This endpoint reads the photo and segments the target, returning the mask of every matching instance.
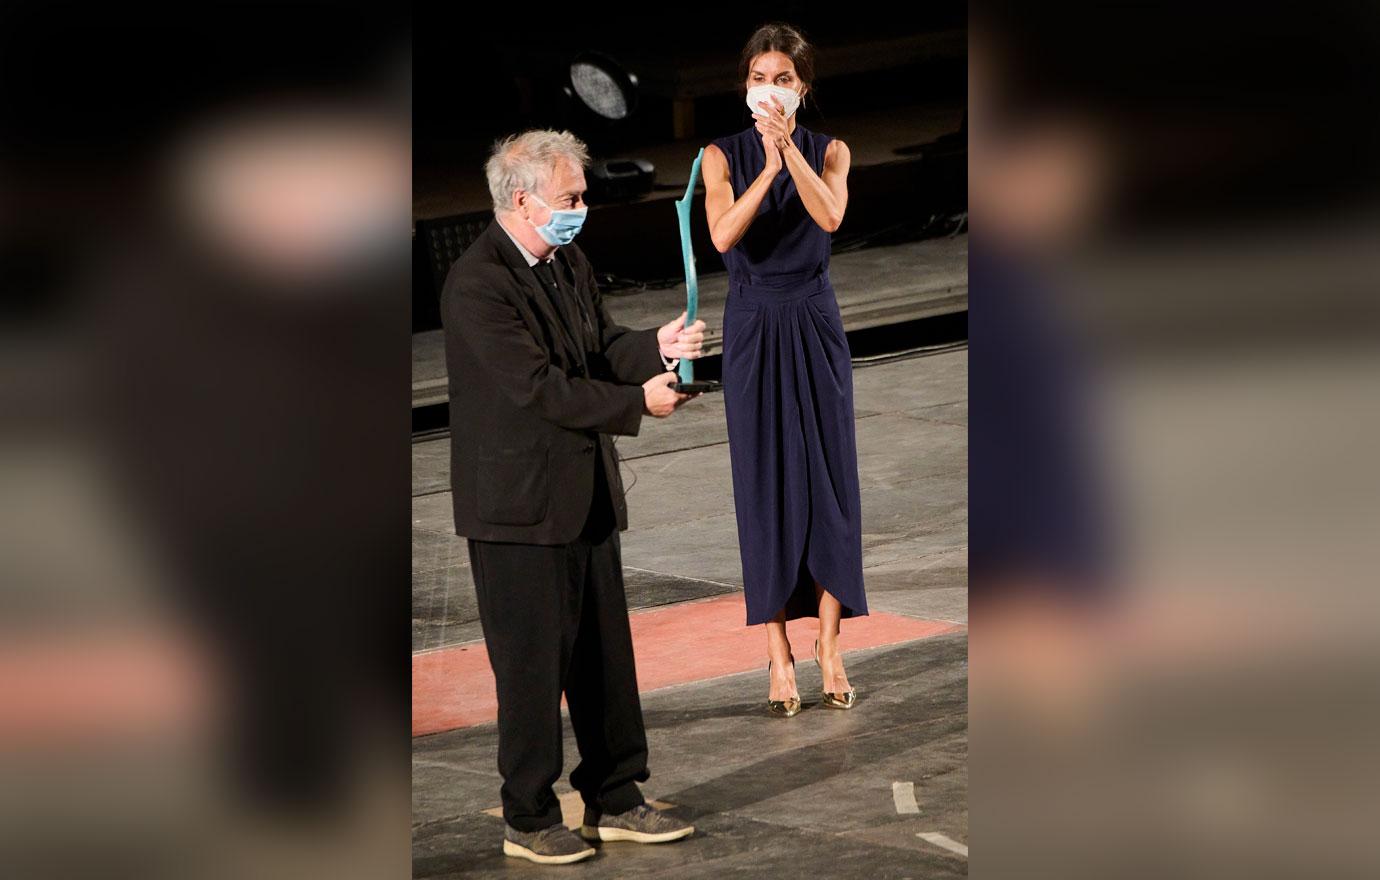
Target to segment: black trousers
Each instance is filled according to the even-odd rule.
[[[498,768],[504,780],[501,791],[504,820],[520,831],[535,831],[561,822],[561,809],[552,787],[562,773],[561,695],[565,694],[581,759],[569,778],[587,806],[605,813],[621,813],[644,802],[636,783],[648,779],[647,751],[622,574],[619,534],[608,497],[601,457],[597,455],[594,498],[583,533],[571,544],[552,546],[468,540],[468,546],[488,655],[495,674],[498,702]]]

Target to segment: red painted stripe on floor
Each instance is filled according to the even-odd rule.
[[[745,607],[742,593],[637,612],[630,615],[640,692],[757,669],[766,669],[766,639],[763,626],[744,627]],[[484,644],[480,642],[413,655],[412,731],[415,736],[495,721],[497,707],[494,682]],[[843,622],[840,642],[844,652],[936,636],[964,629],[954,623],[876,612]],[[796,653],[797,665],[808,662],[818,627],[816,618],[802,618],[788,623],[788,635]]]

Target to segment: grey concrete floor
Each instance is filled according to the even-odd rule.
[[[966,311],[968,238],[967,233],[833,255],[830,262],[830,276],[846,332]],[[605,301],[613,321],[636,330],[657,327],[675,319],[686,307],[686,289],[683,283],[666,289],[606,295]],[[445,401],[447,394],[443,330],[414,333],[412,349],[413,406],[427,405]],[[719,272],[698,278],[698,317],[706,322],[705,354],[722,354],[722,320],[729,289],[727,272]]]
[[[694,822],[697,834],[685,840],[658,846],[606,842],[597,856],[574,867],[542,867],[501,854],[502,819],[483,812],[499,804],[495,727],[491,724],[418,738],[413,749],[413,869],[415,877],[553,876],[703,878],[707,877],[932,878],[967,876],[967,859],[918,837],[932,831],[967,845],[967,639],[962,633],[849,654],[849,675],[860,696],[853,710],[846,713],[818,706],[819,677],[812,664],[801,664],[796,678],[807,708],[791,720],[765,714],[766,673],[746,673],[643,694],[643,708],[649,743],[651,777],[642,787],[646,797],[671,804],[670,812]],[[898,813],[893,785],[909,783],[919,812]],[[579,760],[567,725],[565,771]],[[563,778],[556,793],[571,791]]]
[[[796,678],[807,709],[791,720],[765,714],[766,672],[750,672],[643,693],[652,775],[643,792],[696,823],[696,836],[670,845],[606,844],[597,857],[574,867],[545,868],[501,855],[502,819],[484,811],[499,807],[495,725],[487,724],[414,739],[413,801],[414,877],[576,874],[592,877],[775,877],[806,873],[822,877],[917,878],[967,875],[967,859],[917,836],[934,832],[967,846],[967,639],[964,633],[848,653],[846,662],[860,701],[850,713],[818,706],[819,674],[810,661],[800,662]],[[961,351],[854,368],[855,406],[862,499],[866,588],[872,610],[967,623],[967,352]],[[639,435],[618,441],[631,518],[622,538],[629,606],[637,609],[742,590],[722,396],[708,394],[664,420],[646,419]],[[453,535],[447,469],[447,438],[414,444],[414,650],[427,650],[481,639],[464,540]],[[919,813],[898,813],[894,783],[913,789]],[[567,724],[565,774],[579,762]],[[563,777],[556,793],[569,796],[572,789]]]
[[[862,502],[865,581],[871,609],[966,623],[967,515],[967,352],[961,351],[854,368],[855,410]],[[631,527],[621,535],[630,608],[642,608],[741,590],[742,582],[722,395],[704,395],[663,420],[645,418],[639,436],[618,438]],[[481,639],[464,538],[454,536],[448,473],[448,437],[413,444],[413,651],[426,650]]]

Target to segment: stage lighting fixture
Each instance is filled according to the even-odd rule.
[[[567,94],[577,97],[585,107],[603,119],[618,121],[628,118],[636,109],[638,97],[638,84],[636,75],[626,70],[613,59],[599,52],[587,51],[577,56],[570,64]]]

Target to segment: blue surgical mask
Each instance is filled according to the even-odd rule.
[[[589,208],[559,210],[553,209],[534,193],[529,193],[533,198],[551,211],[551,216],[546,224],[539,226],[528,220],[542,239],[549,245],[558,246],[570,244],[582,228]]]

